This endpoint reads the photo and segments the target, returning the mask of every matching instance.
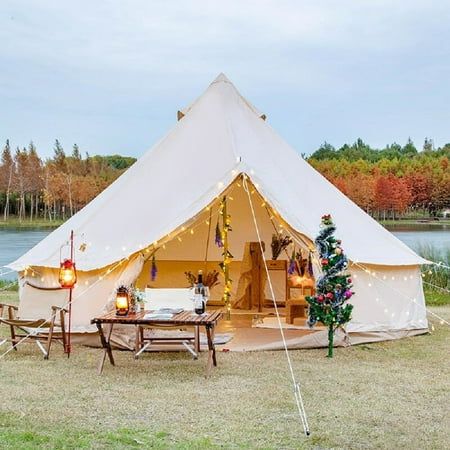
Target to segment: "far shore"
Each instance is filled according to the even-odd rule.
[[[65,222],[60,219],[52,220],[38,219],[31,221],[29,219],[21,220],[21,222],[18,218],[10,218],[5,222],[2,217],[0,220],[0,229],[18,229],[16,228],[24,229],[47,228],[49,229],[56,228]]]
[[[0,220],[0,229],[24,229],[47,228],[49,229],[56,228],[63,224],[66,221],[61,219],[50,220],[40,218],[32,221],[28,218],[20,220],[16,217],[12,217],[5,221],[4,222],[3,217]],[[379,223],[384,226],[388,227],[405,226],[415,226],[419,227],[422,226],[427,227],[434,226],[438,227],[443,226],[450,226],[450,218],[440,218],[438,221],[431,218],[420,218],[416,219],[379,220]]]

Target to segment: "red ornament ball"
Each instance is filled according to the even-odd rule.
[[[332,299],[333,297],[333,293],[327,293],[326,296],[327,298]]]
[[[323,266],[328,265],[329,261],[329,260],[325,258],[321,260],[321,263]]]

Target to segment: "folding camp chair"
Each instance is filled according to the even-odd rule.
[[[10,327],[10,338],[4,338],[0,340],[0,347],[9,341],[17,352],[17,344],[25,337],[36,343],[43,354],[45,359],[49,358],[52,341],[56,341],[61,343],[66,349],[65,315],[68,311],[66,309],[56,306],[51,306],[51,316],[47,319],[23,319],[17,317],[18,307],[14,305],[0,303],[0,325],[3,324]],[[54,335],[56,327],[60,328],[60,335]]]
[[[199,327],[194,327],[194,332],[190,333],[171,325],[166,326],[162,325],[150,326],[138,326],[136,333],[135,358],[138,359],[139,356],[153,344],[181,344],[190,352],[194,359],[197,359],[200,350],[199,335]],[[146,288],[145,293],[145,311],[153,311],[166,308],[175,309],[182,309],[185,311],[193,311],[192,293],[191,289],[185,288],[170,288],[164,289],[150,288]],[[171,330],[175,333],[158,333],[157,330]],[[155,331],[157,331],[151,334],[145,334],[145,329]],[[176,330],[184,332],[182,336],[176,334]]]

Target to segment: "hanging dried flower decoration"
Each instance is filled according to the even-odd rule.
[[[155,281],[157,275],[158,269],[157,271],[156,258],[154,254],[153,254],[152,258],[151,267],[151,274],[150,272],[151,277],[151,281]]]
[[[220,229],[219,222],[219,218],[218,218],[215,231],[215,244],[220,248],[222,248],[224,244],[223,243],[222,237],[222,233]]]
[[[271,247],[272,249],[272,260],[276,260],[283,250],[284,250],[292,243],[292,239],[288,236],[284,236],[284,237],[280,234],[273,234],[272,237]]]

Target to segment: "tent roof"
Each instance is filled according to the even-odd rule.
[[[351,261],[385,265],[414,265],[426,262],[364,212],[316,171],[261,118],[261,113],[242,97],[234,86],[222,73],[188,109],[167,135],[157,143],[120,177],[85,207],[24,255],[8,266],[19,271],[28,266],[59,267],[60,247],[68,240],[70,230],[74,230],[77,244],[87,243],[85,252],[77,252],[77,265],[80,270],[90,270],[106,266],[143,248],[171,233],[207,205],[231,183],[238,173],[246,172],[265,198],[292,227],[312,239],[318,234],[321,216],[328,213],[332,214],[347,253]]]

